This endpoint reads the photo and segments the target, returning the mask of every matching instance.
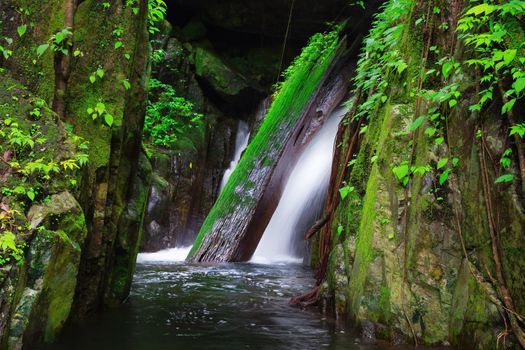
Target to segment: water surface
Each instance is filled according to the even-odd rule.
[[[339,349],[352,350],[377,348],[371,345],[359,345],[352,334],[333,330],[330,322],[314,311],[301,310],[288,305],[290,297],[311,287],[313,283],[311,270],[299,264],[266,265],[258,264],[226,264],[210,266],[189,266],[181,262],[165,262],[169,256],[184,255],[182,251],[173,250],[169,253],[141,255],[130,297],[122,307],[104,313],[85,323],[68,327],[57,343],[47,349],[91,349],[102,350],[109,349],[224,349]]]

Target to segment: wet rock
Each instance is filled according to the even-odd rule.
[[[8,344],[10,349],[21,349],[23,345],[42,341],[49,342],[53,341],[69,316],[74,297],[80,260],[81,247],[87,234],[87,229],[82,209],[73,196],[67,191],[51,196],[49,203],[32,206],[28,214],[33,228],[42,227],[30,243],[25,264],[23,268],[25,282],[16,288],[23,288],[18,292],[20,296],[14,305],[14,309],[9,330]],[[56,227],[58,230],[49,230],[48,227]]]

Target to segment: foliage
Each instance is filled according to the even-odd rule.
[[[326,33],[316,33],[310,38],[308,44],[304,47],[299,56],[297,56],[288,68],[282,73],[283,82],[276,83],[274,96],[276,96],[281,89],[285,81],[287,80],[295,74],[305,65],[309,65],[327,52],[333,49],[332,43],[337,39],[339,28],[334,28],[334,30]]]
[[[145,122],[144,135],[147,140],[160,147],[171,148],[175,146],[180,136],[189,129],[198,127],[202,125],[203,115],[198,113],[193,110],[193,103],[182,97],[178,97],[173,87],[163,83],[155,79],[150,80],[151,97],[148,103]]]
[[[525,1],[514,0],[503,4],[475,1],[458,22],[458,31],[470,50],[473,58],[458,62],[452,56],[442,56],[437,46],[429,46],[426,55],[431,54],[438,57],[433,66],[428,67],[421,65],[416,77],[421,83],[417,88],[411,87],[408,95],[420,100],[416,104],[425,104],[430,107],[421,115],[416,115],[409,128],[409,132],[417,132],[420,127],[425,127],[424,132],[437,147],[446,140],[446,117],[458,104],[462,95],[462,87],[459,82],[463,77],[464,71],[476,66],[481,72],[479,85],[483,87],[480,91],[478,103],[470,107],[471,112],[481,111],[495,96],[495,90],[507,80],[510,80],[509,87],[504,90],[504,102],[501,113],[508,114],[518,100],[525,94],[525,57],[521,44],[514,43],[512,39],[521,31],[518,18],[525,14]],[[385,4],[384,9],[377,16],[360,58],[355,80],[356,90],[363,96],[368,96],[363,102],[358,104],[355,118],[369,118],[375,116],[381,105],[387,102],[389,83],[395,80],[395,75],[402,75],[407,71],[408,65],[400,52],[400,39],[409,23],[404,17],[409,7],[409,0],[391,0]],[[440,173],[438,183],[443,186],[450,174],[459,163],[459,159],[449,154],[446,158],[438,159],[435,163],[417,166],[412,165],[410,159],[391,165],[393,172],[402,184],[406,186],[411,175],[423,175],[428,172]],[[511,125],[509,129],[509,135],[525,136],[525,127],[521,124]],[[415,21],[414,26],[433,23],[431,17],[421,17]],[[512,181],[513,176],[506,174],[497,178],[496,183]],[[431,78],[433,82],[432,89],[424,89],[424,83]],[[436,79],[441,79],[442,86],[436,89]],[[438,7],[430,16],[441,13]],[[504,155],[506,163],[510,163],[510,159]],[[510,169],[509,165],[502,169]],[[421,56],[422,62],[427,61]],[[364,126],[363,133],[368,129]]]
[[[114,118],[113,117],[107,110],[105,104],[101,102],[99,102],[93,107],[89,107],[87,110],[88,115],[93,119],[91,120],[96,120],[100,117],[106,125],[110,127],[113,125]]]
[[[405,0],[394,0],[387,3],[375,18],[372,29],[369,35],[365,40],[365,45],[359,59],[358,64],[357,73],[354,81],[357,90],[361,90],[361,94],[365,95],[370,93],[370,97],[363,103],[358,106],[358,112],[354,118],[372,115],[375,109],[382,104],[386,102],[387,98],[386,91],[389,79],[384,79],[392,72],[398,74],[403,74],[408,66],[401,54],[399,48],[399,43],[402,35],[407,26],[407,21],[402,20],[411,1]]]
[[[39,57],[43,55],[50,47],[53,52],[58,52],[64,55],[68,55],[70,50],[73,45],[72,39],[73,33],[71,32],[71,28],[65,28],[60,31],[50,36],[47,43],[42,44],[37,48],[36,52]]]
[[[499,91],[504,103],[500,113],[508,117],[510,124],[508,134],[512,136],[516,135],[523,139],[525,132],[523,124],[513,124],[512,111],[516,102],[525,96],[525,54],[522,43],[515,43],[515,37],[524,37],[519,20],[525,15],[525,1],[512,0],[507,2],[483,1],[476,1],[474,5],[467,10],[458,23],[458,31],[470,51],[472,58],[466,61],[467,67],[475,67],[480,74],[480,83],[479,102],[469,107],[472,112],[480,111],[494,99],[495,91]],[[510,169],[510,161],[507,149],[501,157],[502,169]],[[496,183],[512,182],[514,178],[513,174],[508,173],[502,175],[496,179]]]
[[[167,10],[167,6],[164,0],[148,0],[148,31],[152,34],[159,32],[157,25],[158,23],[163,21],[165,17]],[[126,6],[130,6],[134,14],[138,14],[139,10],[138,5],[138,0],[126,0]]]
[[[77,171],[88,162],[87,143],[81,138],[65,131],[66,143],[73,147],[74,153],[66,152],[60,156],[59,149],[53,149],[58,141],[56,131],[50,129],[49,112],[44,101],[35,98],[32,102],[33,108],[26,116],[6,114],[5,118],[0,122],[0,266],[14,261],[20,263],[23,259],[23,250],[25,246],[25,240],[31,231],[28,221],[25,216],[26,211],[35,203],[47,201],[54,190],[61,183],[66,187],[74,188],[77,184]],[[18,99],[12,99],[16,103]]]
[[[2,45],[2,44],[5,40],[5,44],[8,46],[9,46],[13,43],[13,39],[6,37],[0,37],[0,53],[6,60],[13,55],[13,51]]]

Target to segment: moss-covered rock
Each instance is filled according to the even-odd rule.
[[[238,95],[242,90],[247,88],[248,84],[245,78],[238,74],[228,67],[214,54],[205,48],[197,47],[195,50],[194,57],[195,71],[198,76],[206,80],[217,92],[229,95]]]
[[[82,178],[58,178],[52,180],[48,194],[58,193],[64,190],[63,182],[73,180],[78,186],[78,200],[86,217],[87,235],[81,230],[70,232],[65,219],[54,222],[57,226],[45,227],[54,233],[47,246],[42,243],[34,248],[34,258],[50,268],[40,273],[62,276],[64,289],[47,290],[44,283],[43,287],[27,286],[39,292],[34,306],[42,310],[31,316],[34,320],[26,334],[43,334],[36,337],[51,340],[69,313],[71,288],[75,289],[74,317],[81,317],[103,305],[113,305],[125,299],[134,269],[134,262],[139,243],[142,214],[147,193],[147,166],[139,164],[145,110],[149,57],[147,23],[147,2],[140,1],[135,11],[128,2],[112,1],[103,4],[96,1],[49,0],[36,2],[20,0],[10,0],[0,4],[0,36],[15,39],[8,47],[13,50],[13,56],[1,61],[2,69],[11,73],[30,88],[31,92],[54,107],[58,99],[64,104],[63,113],[59,113],[68,128],[88,142],[89,164],[82,170]],[[50,40],[51,36],[66,27],[71,27],[73,37],[65,39],[72,43],[68,67],[64,68],[64,56],[54,52],[52,44],[41,57],[37,55],[36,48]],[[92,119],[87,110],[103,103],[106,112],[113,117]],[[63,136],[64,124],[49,124],[46,134]],[[49,212],[57,208],[41,208],[34,212],[34,226]],[[57,311],[46,320],[38,320],[48,307],[47,302]],[[10,275],[20,285],[24,288],[23,270]],[[17,27],[23,23],[30,24],[22,38],[17,34]],[[55,269],[55,261],[62,261],[66,270],[52,273],[50,269]],[[52,153],[65,148],[62,140],[53,147],[46,148]],[[66,260],[73,260],[76,265],[81,255],[78,275]],[[64,308],[57,308],[56,301],[59,296],[65,299]],[[11,304],[21,297],[21,293],[9,300]],[[98,71],[95,82],[89,78]],[[140,178],[139,169],[144,170],[144,178]],[[24,316],[22,312],[19,324],[24,324]],[[46,258],[44,249],[53,254]],[[28,303],[33,293],[26,293]],[[87,240],[80,239],[81,233]],[[123,44],[117,48],[116,42]]]
[[[395,342],[417,341],[426,344],[454,344],[462,348],[493,348],[504,328],[503,311],[493,300],[498,298],[493,278],[495,268],[487,215],[487,201],[483,191],[482,169],[480,163],[480,138],[475,131],[483,129],[487,156],[492,162],[487,176],[494,180],[507,137],[503,131],[499,106],[487,108],[482,119],[468,107],[476,103],[475,74],[467,69],[456,75],[453,82],[459,84],[463,99],[456,104],[438,110],[445,126],[442,140],[429,137],[432,104],[417,95],[422,89],[416,88],[420,72],[418,67],[423,43],[430,42],[453,51],[457,60],[464,59],[464,46],[460,44],[450,47],[447,34],[438,28],[432,38],[427,38],[415,29],[419,22],[413,19],[421,15],[427,5],[419,1],[389,1],[372,32],[374,39],[366,42],[368,51],[357,72],[361,95],[356,100],[356,110],[369,118],[366,133],[350,165],[342,163],[350,138],[350,126],[340,139],[338,174],[350,167],[343,180],[355,190],[338,204],[331,227],[331,237],[337,237],[338,226],[342,226],[343,232],[338,239],[333,239],[325,295],[331,302],[335,297],[335,311],[363,329],[368,334]],[[520,189],[512,185],[503,190],[492,182],[488,184],[496,210],[504,274],[518,312],[523,313],[523,258],[517,258],[516,249],[524,249],[523,240],[518,238],[525,224]],[[385,70],[380,61],[393,51],[407,67],[396,72]],[[420,82],[426,91],[438,91],[441,87],[439,78]],[[451,163],[454,156],[458,166],[451,166],[447,178],[438,162],[444,159]],[[428,69],[438,66],[436,57],[428,55]],[[455,11],[451,18],[460,12],[440,4],[441,12]],[[375,84],[364,78],[379,75],[383,78]],[[413,126],[420,115],[426,121],[418,128]],[[400,31],[393,38],[386,35],[392,27]],[[382,45],[390,48],[386,54],[374,50]],[[341,283],[340,273],[345,273],[350,283]],[[398,169],[406,165],[406,175]],[[342,259],[341,251],[349,251]]]
[[[87,234],[87,229],[83,212],[75,198],[68,192],[63,192],[52,196],[48,203],[33,206],[29,211],[28,216],[34,228],[41,227],[29,245],[24,268],[24,284],[19,286],[19,299],[13,307],[9,331],[8,349],[20,349],[22,345],[41,341],[52,342],[69,316],[75,292],[78,270],[80,262],[81,247]]]

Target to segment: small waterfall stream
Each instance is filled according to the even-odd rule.
[[[310,142],[299,159],[290,176],[277,208],[272,217],[252,258],[252,262],[261,263],[288,262],[300,262],[304,256],[305,246],[302,236],[305,232],[321,215],[326,193],[329,183],[334,147],[334,140],[336,136],[339,122],[347,110],[341,107],[334,112]]]
[[[220,186],[220,192],[224,188],[230,177],[237,165],[240,159],[243,152],[247,147],[250,135],[249,129],[249,125],[245,122],[241,120],[239,120],[238,128],[236,137],[235,150],[234,156],[231,162],[229,168],[225,172],[222,179]]]

